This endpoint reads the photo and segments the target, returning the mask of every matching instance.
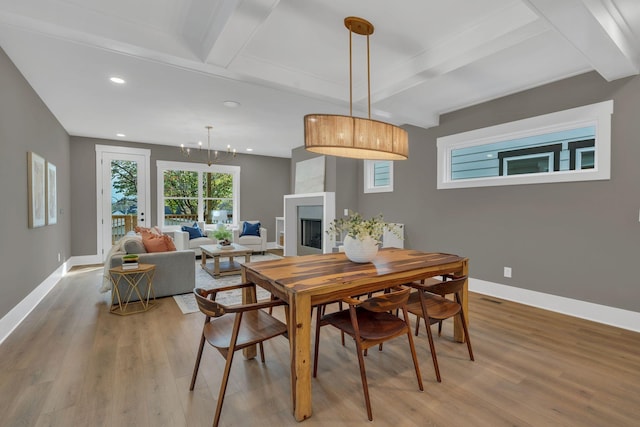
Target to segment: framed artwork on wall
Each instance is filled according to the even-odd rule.
[[[57,223],[57,179],[56,166],[48,161],[47,163],[47,174],[46,178],[47,200],[46,207],[47,205],[47,224],[51,225]]]
[[[28,213],[29,211],[28,224],[29,228],[34,228],[46,225],[46,184],[45,159],[33,152],[28,152]]]

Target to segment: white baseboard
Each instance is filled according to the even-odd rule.
[[[69,262],[65,262],[50,275],[38,286],[4,316],[0,320],[0,345],[37,305],[55,286],[70,268]]]
[[[640,313],[563,297],[543,293],[476,279],[469,278],[469,290],[478,293],[528,305],[629,330],[640,332]],[[72,257],[57,269],[0,320],[0,345],[4,341],[71,268],[78,265],[87,265],[98,264],[102,262],[97,254],[88,256]]]
[[[469,290],[478,293],[524,304],[572,316],[597,322],[633,331],[640,332],[640,313],[592,303],[544,293],[514,287],[486,281],[469,278]]]
[[[4,316],[0,320],[0,345],[8,337],[38,304],[55,286],[66,273],[74,266],[99,264],[103,263],[99,255],[89,255],[87,256],[78,256],[70,258],[52,273],[39,285],[29,294]]]

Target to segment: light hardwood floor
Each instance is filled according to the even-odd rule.
[[[392,426],[637,426],[640,421],[640,334],[478,295],[470,294],[471,335],[476,362],[469,361],[465,345],[450,342],[451,324],[447,324],[436,342],[443,382],[436,382],[423,327],[416,344],[426,391],[419,392],[405,340],[401,339],[386,343],[382,352],[372,349],[365,360],[375,421],[368,423],[353,343],[342,348],[337,331],[323,327],[318,378],[313,380],[313,417],[298,424],[291,415],[288,342],[280,337],[265,344],[266,364],[236,356],[221,418],[222,426],[350,426],[363,425]],[[212,420],[224,360],[212,349],[206,347],[195,392],[188,390],[203,319],[201,313],[182,315],[172,298],[159,299],[159,306],[146,313],[124,317],[108,314],[107,297],[98,293],[101,269],[87,268],[70,273],[0,347],[0,426],[209,426]]]

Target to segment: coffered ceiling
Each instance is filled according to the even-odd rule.
[[[592,70],[609,81],[640,73],[640,0],[406,0],[397,2],[369,0],[0,0],[0,45],[70,135],[196,147],[198,139],[206,141],[205,125],[212,125],[212,144],[219,149],[229,144],[240,152],[252,147],[251,154],[290,157],[291,149],[303,145],[303,115],[310,113],[349,114],[349,34],[342,21],[348,16],[359,16],[372,22],[376,29],[371,38],[371,90],[372,118],[394,123],[430,127],[438,124],[440,114]],[[354,115],[367,115],[366,38],[353,36]],[[109,81],[114,75],[127,81],[121,86]],[[240,103],[235,109],[224,106],[224,100]]]

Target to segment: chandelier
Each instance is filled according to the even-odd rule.
[[[204,160],[207,165],[210,166],[214,163],[220,162],[226,160],[236,157],[236,149],[231,149],[231,145],[227,145],[227,150],[225,154],[220,154],[218,150],[214,150],[212,155],[210,147],[210,132],[213,127],[209,125],[204,127],[207,129],[207,146],[206,157]],[[191,148],[188,148],[181,144],[180,147],[182,155],[186,157],[191,157]],[[198,151],[202,153],[202,142],[199,142],[199,146]]]
[[[349,67],[350,105],[349,116],[321,114],[309,114],[304,117],[305,135],[305,148],[309,151],[317,153],[350,158],[378,160],[404,160],[408,158],[408,135],[405,130],[391,124],[371,119],[371,102],[369,46],[369,37],[374,31],[373,25],[364,19],[356,17],[347,17],[344,21],[345,26],[349,29]],[[368,95],[368,118],[353,117],[352,37],[353,33],[367,36],[367,73]]]

